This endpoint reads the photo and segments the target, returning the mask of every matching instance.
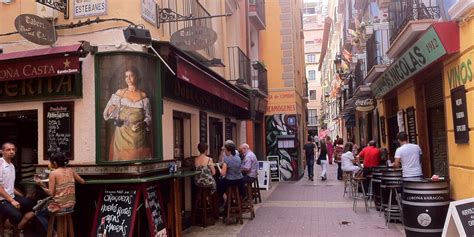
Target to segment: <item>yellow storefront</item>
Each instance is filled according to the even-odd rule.
[[[460,48],[459,53],[455,55],[444,63],[443,77],[446,112],[447,139],[449,163],[449,172],[451,180],[451,190],[452,198],[456,200],[474,197],[474,161],[473,157],[474,151],[474,144],[472,140],[474,137],[474,91],[473,70],[474,54],[474,41],[472,37],[474,34],[474,20],[470,20],[459,23],[460,39]],[[464,15],[470,15],[474,13],[474,9],[471,12]],[[453,114],[453,104],[455,108]]]

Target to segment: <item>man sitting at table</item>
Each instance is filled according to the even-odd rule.
[[[16,153],[16,148],[14,144],[7,142],[2,145],[3,154],[3,158],[0,158],[0,213],[4,216],[8,218],[5,225],[8,229],[15,225],[21,233],[30,219],[34,218],[34,214],[32,211],[34,203],[20,194],[14,187],[15,178],[15,168],[12,161]]]
[[[246,183],[252,183],[256,180],[257,176],[258,165],[258,161],[255,154],[251,151],[248,144],[245,143],[240,146],[240,149],[243,154],[244,159],[243,160],[241,165],[241,169],[244,176],[243,177],[243,181]]]

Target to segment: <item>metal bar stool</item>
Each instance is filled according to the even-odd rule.
[[[353,185],[355,186],[354,191],[355,191],[353,197],[353,208],[354,212],[356,212],[357,206],[357,200],[360,199],[364,200],[365,208],[367,213],[369,210],[365,189],[363,183],[365,179],[364,177],[353,177],[352,179],[354,183]],[[362,197],[358,191],[359,187],[359,183],[362,189]]]
[[[389,189],[388,206],[384,211],[385,211],[386,215],[386,223],[387,227],[391,219],[391,214],[392,212],[396,212],[401,213],[402,208],[400,203],[399,196],[397,189],[398,189],[402,186],[398,185],[383,185],[384,187]],[[397,202],[398,210],[394,209],[392,206],[392,201],[393,191],[394,191],[396,202]],[[396,218],[399,219],[401,222],[402,220],[401,216],[400,218]]]
[[[254,202],[255,204],[263,202],[262,201],[261,194],[258,179],[258,173],[257,176],[252,184],[252,195],[254,199]]]
[[[246,193],[247,191],[247,195],[246,197],[242,199],[241,204],[242,202],[242,213],[250,213],[250,219],[253,220],[255,216],[254,207],[252,192],[252,183],[245,183]]]
[[[375,206],[375,202],[373,196],[374,196],[373,191],[373,175],[371,174],[369,174],[365,176],[365,178],[370,180],[369,183],[367,194],[369,206],[370,209],[371,207],[371,203],[374,202],[374,206]]]
[[[347,192],[347,188],[350,188],[351,193],[350,193],[352,197],[353,192],[352,183],[352,171],[343,171],[344,190],[344,191],[343,196],[343,197],[345,196]]]

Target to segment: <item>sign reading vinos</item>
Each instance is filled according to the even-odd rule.
[[[183,50],[190,51],[194,51],[202,49],[209,47],[215,43],[217,39],[217,33],[210,28],[205,27],[201,26],[193,26],[191,27],[184,28],[175,32],[171,37],[170,42],[177,47]]]
[[[17,16],[15,20],[15,27],[20,35],[26,39],[36,44],[43,45],[51,45],[55,43],[57,39],[57,35],[56,34],[55,29],[51,23],[47,20],[35,15],[31,14],[22,14]]]
[[[366,97],[364,98],[357,98],[355,102],[356,109],[357,111],[366,112],[374,110],[376,106],[376,100],[372,98],[368,98]]]
[[[430,64],[446,54],[447,52],[434,28],[430,27],[424,35],[398,59],[394,62],[391,65],[383,74],[380,79],[371,84],[371,88],[376,98],[380,98],[388,92],[400,84],[426,67]]]

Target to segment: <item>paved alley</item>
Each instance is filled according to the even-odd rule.
[[[342,197],[343,189],[343,182],[336,179],[336,165],[329,165],[328,181],[315,180],[314,182],[308,181],[306,177],[296,182],[287,182],[273,183],[273,187],[268,191],[262,191],[264,201],[256,206],[256,219],[248,221],[248,214],[244,215],[244,225],[227,225],[220,221],[214,225],[206,228],[194,226],[184,232],[186,237],[211,236],[313,236],[362,236],[366,237],[373,236],[393,237],[404,236],[403,227],[399,224],[390,224],[387,229],[383,217],[379,216],[378,212],[372,207],[369,212],[365,212],[363,202],[359,200],[356,214],[352,209],[352,199]],[[315,166],[315,175],[319,174],[320,166]]]

